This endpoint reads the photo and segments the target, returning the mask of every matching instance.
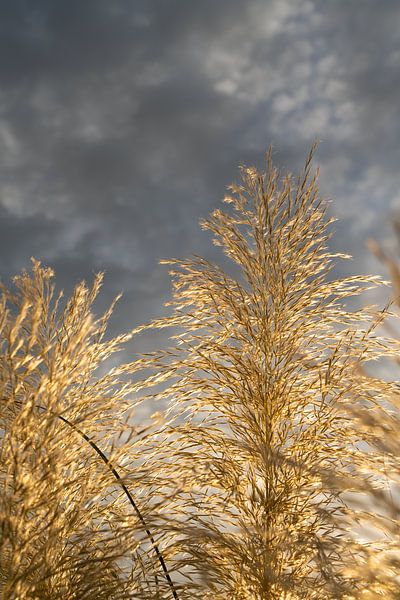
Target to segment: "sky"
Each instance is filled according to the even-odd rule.
[[[283,171],[300,172],[313,140],[320,139],[314,165],[321,168],[321,194],[331,200],[330,213],[339,219],[331,248],[354,255],[348,272],[382,273],[379,263],[366,249],[365,240],[372,236],[396,250],[390,222],[400,213],[400,3],[396,0],[95,0],[0,0],[0,276],[3,282],[30,265],[31,255],[55,268],[58,285],[68,290],[82,278],[90,281],[97,270],[106,271],[101,303],[104,307],[119,291],[124,294],[111,325],[117,333],[165,313],[163,306],[171,291],[167,267],[159,265],[159,259],[199,254],[216,258],[209,234],[199,229],[198,221],[219,205],[229,183],[238,179],[238,164],[262,166],[265,149],[272,143],[275,163]]]

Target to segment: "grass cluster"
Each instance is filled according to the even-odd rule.
[[[351,309],[349,300],[379,283],[374,276],[335,279],[333,269],[337,261],[349,258],[328,249],[331,226],[326,203],[318,197],[317,176],[311,173],[312,152],[300,178],[280,177],[268,154],[265,174],[243,167],[240,184],[231,186],[224,210],[216,210],[203,224],[226,255],[222,267],[202,259],[172,260],[173,294],[168,317],[110,340],[105,335],[110,311],[96,319],[91,308],[102,283],[99,276],[91,288],[80,283],[67,303],[54,291],[52,272],[34,261],[32,273],[15,277],[12,289],[3,288],[0,315],[0,590],[2,599],[164,599],[257,600],[397,598],[399,504],[393,490],[399,479],[399,404],[396,384],[369,375],[371,361],[397,356],[398,342],[376,334],[385,316],[372,307]],[[170,346],[109,369],[109,359],[133,336],[148,328],[171,328]],[[152,410],[159,399],[166,408],[162,416],[146,424],[136,422],[134,410],[143,402]],[[379,532],[368,542],[362,532],[369,527]],[[388,466],[393,476],[388,485]]]

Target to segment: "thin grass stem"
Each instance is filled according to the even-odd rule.
[[[87,442],[103,461],[118,482],[128,499],[143,527],[153,547],[166,579],[171,590],[172,595],[175,600],[179,600],[179,598],[162,554],[151,532],[148,527],[146,522],[130,492],[119,473],[106,455],[92,439],[73,423],[61,415],[55,415],[63,422],[77,433]],[[37,407],[46,411],[45,407],[39,406]]]

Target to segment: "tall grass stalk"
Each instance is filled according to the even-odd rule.
[[[398,264],[375,241],[369,240],[369,249],[385,264],[391,279],[393,295],[386,311],[382,314],[381,325],[391,339],[391,349],[387,348],[384,355],[387,360],[383,363],[387,371],[386,380],[379,378],[376,370],[364,369],[359,375],[373,383],[375,388],[380,388],[380,392],[370,396],[367,402],[361,404],[347,405],[348,414],[355,424],[359,435],[364,441],[366,451],[359,461],[357,469],[354,474],[353,489],[356,493],[354,508],[347,516],[347,526],[352,527],[356,521],[364,533],[364,543],[358,548],[358,560],[351,566],[350,573],[362,578],[365,582],[365,592],[358,597],[368,600],[376,600],[380,599],[395,600],[400,598],[400,445],[399,437],[400,425],[400,395],[398,379],[387,381],[389,373],[394,379],[398,367],[400,346],[398,326],[398,310],[400,306],[400,270]]]
[[[369,379],[358,376],[361,363],[381,356],[384,346],[370,325],[372,309],[348,309],[348,300],[377,283],[376,277],[333,278],[332,269],[337,260],[349,257],[329,251],[328,245],[332,220],[327,215],[327,204],[318,197],[317,174],[311,175],[311,152],[302,175],[296,182],[291,176],[280,177],[268,153],[266,174],[251,168],[241,168],[241,184],[231,186],[226,210],[217,210],[203,224],[234,267],[221,267],[202,258],[169,261],[174,282],[171,316],[153,325],[175,327],[171,349],[149,356],[148,363],[165,381],[156,396],[170,401],[169,421],[158,435],[155,450],[148,463],[167,499],[173,481],[186,481],[170,506],[164,528],[171,532],[170,549],[177,556],[170,566],[183,582],[180,598],[259,600],[353,597],[353,591],[364,589],[362,578],[347,574],[346,567],[356,559],[357,547],[339,517],[347,512],[340,486],[330,483],[325,473],[347,474],[346,487],[353,486],[352,474],[362,454],[357,442],[361,439],[343,407],[349,403],[360,404],[377,391]]]
[[[148,430],[137,431],[129,418],[136,389],[134,380],[135,364],[123,364],[98,375],[99,368],[132,337],[132,333],[105,340],[106,327],[112,308],[100,319],[94,320],[91,309],[101,284],[101,276],[97,277],[91,290],[81,283],[63,309],[61,296],[55,296],[51,270],[34,263],[32,276],[26,273],[15,279],[15,293],[3,288],[0,330],[0,487],[0,589],[2,598],[68,599],[99,598],[157,598],[159,578],[165,577],[170,599],[178,597],[162,554],[153,536],[150,502],[137,500],[134,493],[140,494],[141,477],[131,467],[140,457],[140,439]],[[142,557],[149,553],[145,572]]]

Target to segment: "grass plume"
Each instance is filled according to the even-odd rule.
[[[0,587],[3,598],[156,598],[159,577],[166,577],[171,597],[177,597],[162,555],[151,533],[151,518],[145,503],[142,508],[133,497],[137,482],[119,462],[133,464],[137,458],[136,446],[140,439],[126,417],[131,409],[135,385],[126,378],[133,375],[135,365],[122,365],[97,375],[100,366],[128,340],[132,334],[123,335],[111,340],[104,340],[107,321],[112,308],[99,320],[93,318],[91,307],[101,286],[101,276],[97,277],[92,288],[79,284],[64,309],[60,308],[61,296],[55,297],[51,270],[43,268],[35,261],[32,276],[25,274],[15,279],[16,293],[3,289],[2,305],[0,375],[1,396],[0,427],[1,484],[0,511]],[[150,553],[151,572],[143,572],[142,554]]]
[[[241,170],[242,182],[229,188],[231,193],[225,200],[231,210],[217,210],[203,224],[236,267],[230,272],[201,258],[169,261],[174,279],[173,315],[155,326],[172,326],[178,329],[170,349],[148,360],[157,373],[164,373],[164,386],[159,396],[170,401],[169,424],[158,436],[152,467],[168,495],[172,481],[184,480],[186,484],[168,511],[176,560],[174,566],[181,577],[189,577],[180,597],[244,600],[326,598],[347,597],[360,583],[345,576],[345,565],[353,559],[353,547],[346,542],[346,532],[337,516],[346,510],[339,487],[329,485],[323,471],[352,472],[358,437],[341,404],[361,401],[371,394],[371,384],[358,376],[357,368],[365,360],[373,360],[382,353],[382,343],[374,337],[370,310],[348,310],[345,301],[377,283],[374,277],[331,278],[330,273],[336,260],[348,257],[331,253],[327,247],[331,220],[326,216],[327,206],[318,196],[316,175],[311,176],[311,152],[302,175],[296,183],[289,175],[281,179],[268,153],[266,174],[248,167]]]

